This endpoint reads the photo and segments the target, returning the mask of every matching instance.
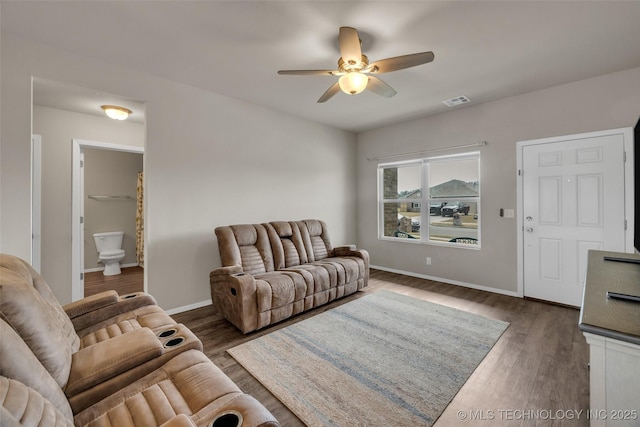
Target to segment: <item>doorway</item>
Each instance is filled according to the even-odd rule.
[[[85,184],[84,178],[85,172],[85,149],[93,149],[114,151],[118,152],[144,154],[144,148],[140,147],[77,139],[72,139],[72,146],[72,259],[72,300],[78,300],[85,296],[85,223],[85,208],[84,204]],[[96,197],[106,196],[112,198],[117,202],[136,203],[127,199],[131,195],[124,195],[114,194],[104,195],[100,194]]]
[[[72,230],[75,224],[72,220],[72,159],[70,143],[75,138],[92,141],[112,141],[124,145],[144,146],[146,141],[145,102],[119,95],[34,76],[32,80],[32,134],[42,135],[41,216],[41,248],[40,271],[56,296],[63,303],[68,303],[82,294],[72,290],[74,279],[77,280],[77,274],[72,274]],[[126,121],[116,121],[106,117],[101,105],[107,104],[122,105],[133,112]],[[37,212],[33,212],[32,220],[37,221]]]
[[[587,252],[592,249],[623,252],[632,250],[633,231],[626,226],[632,217],[633,187],[633,167],[625,160],[633,150],[631,128],[518,142],[518,254],[519,295],[577,307],[581,305],[586,272]]]

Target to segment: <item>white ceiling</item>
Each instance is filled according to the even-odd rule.
[[[462,94],[472,101],[457,108],[640,66],[640,1],[366,1],[43,1],[1,1],[2,30],[91,57],[248,101],[342,129],[357,132],[449,110],[442,101]],[[339,54],[337,40],[339,26],[352,26],[360,31],[363,51],[371,61],[421,51],[434,51],[435,62],[379,76],[399,92],[390,100],[368,92],[353,97],[340,93],[325,104],[315,102],[336,79],[330,76],[277,76],[278,69],[336,69]],[[39,104],[63,102],[60,92],[74,95],[63,108],[82,111],[82,92],[39,79],[35,95]],[[86,91],[89,96],[97,97],[96,92]]]

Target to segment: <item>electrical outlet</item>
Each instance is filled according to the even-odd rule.
[[[428,266],[432,265],[432,261],[431,257],[426,257],[426,265]]]
[[[504,209],[504,218],[513,218],[515,217],[515,213],[514,209]]]

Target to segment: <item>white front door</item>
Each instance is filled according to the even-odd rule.
[[[522,146],[522,227],[524,296],[575,306],[581,306],[586,271],[587,251],[591,249],[625,252],[625,183],[624,138],[622,134],[602,135],[598,133],[591,136],[568,137],[564,140]]]

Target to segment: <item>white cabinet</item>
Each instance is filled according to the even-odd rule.
[[[591,426],[640,426],[640,302],[613,299],[606,296],[609,291],[635,295],[640,295],[640,256],[631,254],[599,251],[589,251],[588,256],[587,274],[580,316],[580,327],[590,348],[590,408],[587,415]],[[636,263],[611,261],[606,258],[635,259]]]
[[[583,333],[590,347],[590,409],[588,416],[592,427],[598,426],[640,426],[640,345],[629,343],[612,338],[585,332]]]

